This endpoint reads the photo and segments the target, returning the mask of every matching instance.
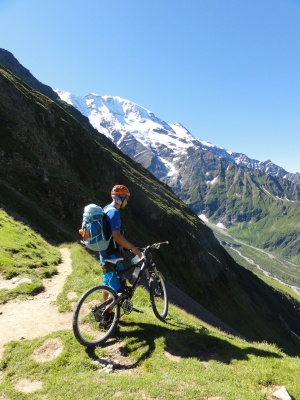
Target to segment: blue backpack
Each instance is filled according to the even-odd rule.
[[[82,237],[81,243],[85,245],[89,249],[95,251],[101,251],[106,250],[108,246],[112,236],[107,240],[105,234],[105,216],[106,214],[103,209],[99,206],[95,204],[88,204],[84,209],[82,221],[82,227],[79,231]]]

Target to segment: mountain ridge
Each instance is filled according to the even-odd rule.
[[[213,144],[205,140],[198,139],[191,134],[180,122],[168,123],[157,117],[149,110],[129,100],[124,99],[117,96],[101,96],[92,92],[84,96],[78,96],[59,89],[54,89],[60,98],[75,107],[84,115],[88,117],[91,123],[99,132],[103,133],[112,140],[114,140],[108,125],[104,122],[112,120],[111,115],[115,116],[118,115],[122,117],[123,122],[118,118],[121,126],[113,125],[121,131],[129,133],[132,132],[137,133],[137,126],[130,126],[130,119],[125,117],[130,114],[130,110],[135,110],[135,119],[131,120],[136,124],[137,121],[141,123],[139,127],[143,134],[149,136],[149,131],[143,130],[141,126],[145,121],[145,116],[162,126],[167,131],[159,130],[159,133],[172,134],[179,135],[179,131],[175,127],[179,127],[186,132],[185,139],[192,145],[201,145],[204,149],[208,149],[214,153],[227,161],[247,168],[261,170],[266,173],[284,178],[298,184],[300,183],[300,175],[298,172],[294,173],[288,172],[284,168],[273,163],[271,160],[261,161],[249,158],[246,154],[232,151]],[[137,136],[137,140],[142,141],[141,135]],[[158,129],[154,127],[153,130]]]

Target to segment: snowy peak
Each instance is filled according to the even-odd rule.
[[[282,168],[274,164],[270,160],[264,161],[253,160],[241,153],[235,153],[217,146],[207,141],[196,139],[184,126],[177,122],[173,123],[168,123],[157,117],[149,110],[131,101],[115,96],[101,96],[94,93],[90,93],[84,96],[79,96],[57,89],[55,91],[61,99],[72,105],[88,118],[93,127],[104,134],[129,156],[146,165],[151,163],[149,157],[155,157],[160,165],[160,173],[155,174],[162,180],[164,174],[170,173],[170,169],[174,170],[174,160],[184,156],[189,148],[197,148],[203,151],[208,151],[230,163],[234,163],[242,167],[261,170],[269,174],[289,179],[295,183],[299,183],[299,174],[290,174]],[[141,154],[147,153],[147,162],[141,160]]]
[[[149,110],[125,99],[114,96],[101,96],[91,93],[84,96],[75,96],[68,92],[64,92],[60,90],[56,89],[56,93],[60,96],[61,99],[72,105],[76,108],[84,115],[88,117],[95,129],[104,134],[113,140],[112,131],[119,131],[123,135],[126,133],[132,133],[139,141],[144,142],[146,138],[150,134],[155,132],[166,133],[171,133],[175,134],[171,126],[158,118]]]
[[[149,110],[137,104],[119,97],[109,96],[101,96],[91,93],[84,96],[75,96],[68,92],[56,89],[55,91],[60,97],[63,100],[77,108],[81,113],[89,118],[90,122],[97,130],[116,142],[113,133],[118,131],[122,138],[126,134],[132,134],[136,140],[150,148],[151,146],[156,147],[155,144],[165,142],[167,138],[170,145],[180,145],[180,141],[185,148],[187,143],[191,144],[194,139],[190,133],[181,125],[177,123],[171,125],[157,117]]]

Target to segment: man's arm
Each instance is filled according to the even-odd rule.
[[[132,244],[126,240],[119,230],[117,231],[112,231],[112,235],[114,240],[121,246],[125,248],[130,250],[139,257],[140,257],[141,259],[142,255],[141,251]]]

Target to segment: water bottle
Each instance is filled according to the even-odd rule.
[[[137,265],[136,266],[132,274],[131,281],[133,283],[135,282],[138,276],[141,269],[141,267]],[[137,263],[142,259],[137,256],[139,255],[137,255],[131,259],[131,265],[137,264]]]
[[[132,266],[134,264],[136,264],[142,259],[137,255],[131,259]]]
[[[133,272],[132,277],[132,278],[134,282],[137,278],[141,269],[139,266],[136,266]]]

